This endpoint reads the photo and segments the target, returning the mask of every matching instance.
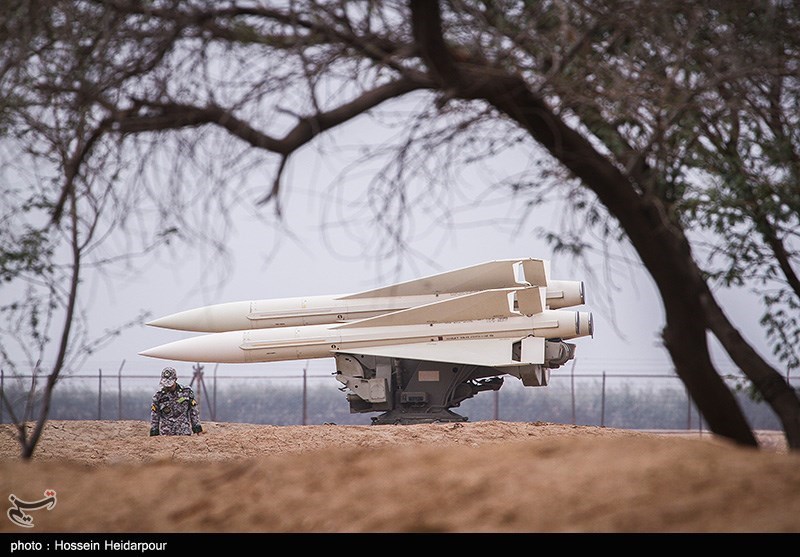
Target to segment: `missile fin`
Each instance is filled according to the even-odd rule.
[[[540,259],[527,259],[522,261],[522,265],[525,279],[530,285],[544,287],[548,286],[550,280],[549,275],[549,261]]]
[[[517,264],[522,263],[526,276],[530,274],[540,280],[545,280],[545,261],[538,259],[508,259],[491,261],[468,267],[395,284],[367,291],[346,295],[338,299],[350,299],[382,297],[423,295],[427,294],[446,293],[475,292],[489,289],[508,288],[527,286],[526,282],[521,281],[516,272]]]
[[[519,311],[526,315],[530,315],[543,312],[546,308],[546,297],[547,289],[543,287],[530,287],[532,288],[521,289],[516,292]]]
[[[430,323],[446,323],[505,317],[519,316],[521,314],[514,310],[508,296],[519,289],[509,288],[482,291],[410,308],[378,316],[338,325],[336,329],[389,326],[416,325]]]

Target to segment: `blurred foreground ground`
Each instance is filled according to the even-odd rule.
[[[54,509],[30,511],[36,527],[24,530],[0,516],[1,532],[362,532],[800,532],[800,455],[787,454],[781,432],[759,432],[762,450],[741,448],[706,433],[655,433],[546,423],[478,422],[400,426],[279,426],[205,422],[206,433],[189,437],[149,437],[146,421],[53,421],[49,423],[32,462],[20,462],[12,425],[0,425],[0,500],[7,501],[10,494],[27,501],[41,499],[48,488],[58,493]]]

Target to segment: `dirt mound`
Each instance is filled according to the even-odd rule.
[[[55,508],[31,511],[37,532],[673,532],[800,532],[800,459],[786,452],[779,434],[762,434],[763,450],[744,449],[707,434],[657,434],[605,428],[538,423],[476,422],[398,426],[275,426],[206,422],[206,434],[189,437],[149,437],[146,422],[50,421],[32,462],[20,462],[11,426],[0,426],[0,497],[34,501],[50,488],[58,494]],[[0,532],[20,532],[10,520],[1,519]]]

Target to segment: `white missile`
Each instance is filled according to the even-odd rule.
[[[333,357],[338,354],[353,354],[426,361],[460,363],[492,367],[503,367],[545,363],[545,339],[568,339],[593,335],[592,315],[588,312],[547,309],[547,289],[542,287],[517,286],[513,288],[498,288],[450,297],[437,301],[349,322],[228,331],[203,335],[174,342],[141,352],[143,356],[179,361],[229,363],[248,363]]]
[[[501,288],[544,287],[546,291],[545,301],[547,309],[556,309],[585,304],[583,281],[550,280],[547,260],[529,258],[498,260],[362,292],[349,294],[233,302],[212,305],[173,314],[148,322],[152,326],[194,332],[218,332],[342,323],[364,319],[462,296],[468,293]]]

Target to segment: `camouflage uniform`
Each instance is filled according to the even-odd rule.
[[[189,435],[202,432],[202,428],[200,424],[197,403],[191,388],[177,384],[177,374],[173,368],[165,368],[162,372],[161,384],[162,388],[154,394],[151,409],[151,426],[150,435]]]

